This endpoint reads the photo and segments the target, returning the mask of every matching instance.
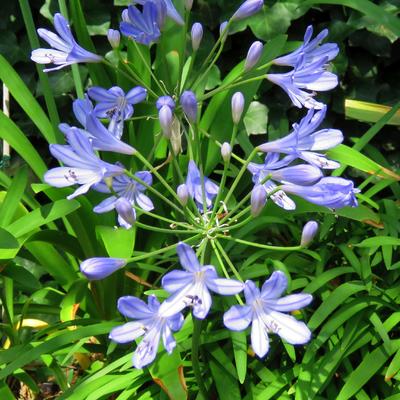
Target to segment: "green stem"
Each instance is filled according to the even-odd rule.
[[[215,243],[218,249],[222,255],[229,266],[232,272],[238,280],[242,282],[243,280],[236,268],[231,261],[229,257],[217,239],[215,242]],[[223,235],[219,235],[216,237],[220,237]]]
[[[243,244],[249,246],[265,249],[275,251],[300,251],[304,249],[299,245],[297,246],[282,247],[284,246],[275,246],[252,242],[240,239],[234,238],[230,236],[221,235],[217,235],[217,237],[223,239],[235,242],[236,243]]]
[[[192,232],[200,233],[201,231],[186,230],[182,230],[168,229],[152,226],[137,221],[136,220],[135,225],[146,230],[163,233],[174,234],[188,234],[192,235],[194,233]]]
[[[200,396],[205,400],[209,399],[207,391],[202,378],[199,360],[199,355],[200,337],[202,325],[202,321],[193,317],[193,323],[192,346],[192,366],[193,370],[197,383],[199,391]]]

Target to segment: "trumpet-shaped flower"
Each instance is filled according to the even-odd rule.
[[[270,142],[265,143],[257,147],[264,152],[284,153],[289,155],[291,159],[300,158],[317,167],[327,169],[333,169],[337,168],[341,165],[334,161],[327,159],[325,155],[313,151],[326,150],[334,147],[340,144],[343,140],[343,135],[341,131],[336,129],[328,129],[316,130],[322,122],[326,113],[326,105],[319,111],[315,112],[315,109],[310,109],[305,117],[299,123],[293,125],[293,132],[283,138]]]
[[[294,202],[286,194],[283,190],[277,190],[277,186],[275,182],[290,182],[299,185],[311,185],[321,179],[322,174],[319,168],[309,165],[303,164],[292,166],[286,166],[291,160],[286,157],[279,161],[279,155],[275,153],[268,153],[263,164],[249,163],[248,170],[252,173],[253,177],[254,186],[251,198],[252,211],[254,215],[258,214],[261,210],[262,203],[266,202],[268,195],[272,201],[280,207],[289,210],[294,210],[296,207]],[[261,188],[265,189],[266,195],[263,194]]]
[[[149,46],[153,43],[157,42],[161,34],[160,30],[165,18],[165,6],[163,2],[158,2],[157,6],[153,1],[145,1],[143,7],[143,12],[141,13],[135,6],[131,5],[123,11],[122,16],[123,21],[120,24],[120,30],[123,35],[128,37],[139,43]]]
[[[41,48],[34,50],[31,55],[31,59],[35,62],[41,64],[54,64],[56,67],[44,69],[44,72],[58,70],[69,65],[79,63],[96,63],[102,61],[102,57],[88,51],[79,46],[73,36],[67,21],[61,14],[57,13],[54,17],[54,26],[57,32],[57,34],[45,29],[41,28],[37,30],[39,36],[49,44],[53,48],[49,49]]]
[[[88,94],[97,104],[94,109],[95,115],[99,118],[108,118],[110,122],[108,129],[114,136],[120,139],[122,135],[124,121],[132,116],[134,111],[133,105],[141,102],[145,100],[147,96],[147,90],[140,86],[136,86],[127,93],[126,93],[119,87],[113,87],[108,90],[100,87],[92,87],[88,89]]]
[[[188,166],[188,173],[186,181],[186,185],[190,196],[195,202],[199,210],[202,211],[203,209],[203,201],[205,201],[205,205],[208,210],[212,205],[212,201],[217,194],[219,189],[219,187],[208,178],[206,176],[202,181],[200,172],[194,161],[190,160]]]
[[[287,279],[284,273],[280,271],[276,271],[271,276],[263,285],[260,291],[252,281],[245,281],[244,293],[246,300],[246,304],[242,306],[232,306],[224,315],[224,323],[227,328],[236,331],[241,331],[247,328],[251,323],[251,344],[254,351],[259,357],[265,356],[269,350],[269,333],[273,333],[278,335],[287,342],[294,345],[307,343],[310,339],[311,333],[307,326],[302,322],[291,316],[284,313],[301,309],[309,304],[312,300],[312,296],[308,294],[295,294],[281,297],[282,293],[287,289]]]
[[[199,319],[204,319],[207,315],[210,309],[212,302],[210,290],[221,295],[233,295],[243,291],[243,283],[235,280],[219,278],[213,266],[209,265],[201,266],[195,253],[191,247],[183,243],[179,243],[177,247],[177,251],[181,265],[186,270],[174,270],[168,273],[163,277],[162,282],[163,288],[172,294],[161,306],[160,311],[165,315],[173,315],[188,306],[193,307],[193,315]]]
[[[325,105],[315,100],[314,97],[318,91],[327,91],[336,87],[338,83],[337,76],[325,69],[329,57],[323,57],[309,64],[305,64],[305,57],[303,53],[299,58],[299,61],[293,70],[287,73],[277,74],[267,74],[266,78],[281,87],[288,95],[295,106],[299,108],[305,107],[308,108],[322,109]]]
[[[75,128],[71,128],[66,134],[69,145],[58,145],[54,144],[50,145],[50,151],[55,158],[62,162],[66,166],[54,168],[46,172],[44,176],[44,181],[52,186],[59,187],[64,187],[71,186],[76,184],[81,185],[75,192],[66,198],[70,199],[85,193],[93,186],[104,180],[102,179],[120,175],[124,172],[124,168],[118,165],[114,165],[103,161],[97,157],[88,138],[81,134],[79,130]]]
[[[273,64],[295,67],[299,61],[299,57],[304,56],[304,64],[309,65],[323,58],[326,58],[328,62],[334,59],[337,55],[339,51],[339,46],[335,43],[325,43],[320,45],[322,41],[326,38],[328,34],[327,28],[322,31],[312,40],[311,39],[313,32],[313,28],[310,24],[306,30],[303,43],[300,47],[291,53],[273,60]]]
[[[282,190],[292,194],[297,195],[312,203],[334,209],[342,208],[346,206],[357,207],[358,203],[355,194],[361,191],[358,189],[354,188],[354,183],[349,180],[337,177],[323,177],[317,184],[310,186],[303,186],[287,183],[282,186]]]
[[[127,296],[121,297],[118,301],[118,309],[121,314],[130,319],[136,320],[129,322],[115,328],[110,332],[109,338],[115,342],[120,343],[129,343],[143,336],[143,339],[137,347],[133,355],[133,363],[134,367],[140,369],[151,363],[155,358],[158,350],[160,339],[162,339],[166,351],[170,354],[176,346],[176,342],[171,331],[177,331],[181,329],[184,319],[182,314],[178,312],[169,316],[163,315],[160,311],[160,304],[154,295],[149,295],[147,304],[137,297],[131,296]]]
[[[97,213],[104,213],[116,209],[118,213],[118,220],[119,224],[127,229],[131,227],[136,217],[135,209],[132,206],[137,206],[146,211],[150,211],[154,209],[154,206],[150,198],[144,194],[146,187],[152,185],[152,176],[150,172],[146,171],[140,171],[134,174],[139,180],[144,182],[146,186],[145,185],[125,175],[121,175],[114,178],[112,182],[113,190],[115,194],[105,199],[92,210]],[[101,192],[108,193],[111,191],[103,181],[94,188]]]

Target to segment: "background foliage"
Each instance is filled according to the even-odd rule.
[[[400,244],[399,176],[400,40],[399,1],[266,0],[263,12],[236,26],[238,33],[229,37],[223,57],[207,83],[211,89],[245,56],[253,35],[269,44],[271,52],[294,48],[308,25],[312,23],[317,31],[328,26],[331,40],[339,43],[341,51],[333,66],[341,82],[340,87],[323,99],[331,109],[328,124],[344,131],[347,142],[330,153],[344,165],[340,172],[355,180],[362,191],[360,208],[334,212],[298,201],[297,211],[287,213],[270,204],[258,218],[241,230],[262,243],[290,245],[299,238],[302,224],[312,217],[322,225],[311,256],[299,253],[259,251],[236,245],[228,249],[243,278],[259,278],[279,268],[293,276],[289,290],[313,293],[315,300],[303,315],[315,337],[308,346],[296,349],[277,340],[267,358],[263,361],[242,351],[243,337],[231,336],[218,321],[209,321],[202,336],[201,356],[204,378],[213,399],[399,399],[400,343],[399,335],[400,259],[397,249]],[[143,259],[135,265],[135,279],[122,279],[123,271],[89,287],[77,272],[79,260],[96,255],[130,256],[132,250],[145,253],[168,243],[162,235],[136,235],[136,231],[113,230],[113,216],[92,214],[90,199],[65,200],[66,191],[53,189],[40,183],[44,172],[55,163],[49,155],[47,143],[61,140],[57,127],[60,114],[65,122],[73,121],[70,104],[79,89],[69,69],[46,75],[39,73],[29,58],[31,48],[36,46],[30,21],[37,26],[50,26],[50,17],[60,8],[57,1],[18,1],[5,2],[0,18],[0,78],[8,87],[12,95],[10,119],[0,112],[0,136],[9,141],[14,149],[10,166],[0,171],[0,228],[2,335],[0,399],[18,398],[107,399],[186,398],[196,398],[197,389],[190,362],[191,320],[177,336],[179,350],[170,357],[163,355],[148,371],[131,369],[131,346],[116,346],[107,339],[108,332],[122,320],[115,310],[116,298],[124,294],[139,295],[149,289],[137,282],[138,278],[149,282],[176,262],[174,257]],[[264,82],[257,93],[238,138],[244,154],[251,143],[262,143],[267,131],[269,139],[280,138],[300,116],[280,89]],[[105,1],[71,0],[66,4],[81,43],[93,42],[100,54],[109,50],[105,35],[108,28],[117,26],[124,0]],[[195,5],[192,19],[207,26],[201,52],[208,54],[220,25],[242,1],[200,0]],[[202,122],[219,141],[224,137],[223,118],[215,119],[215,108]],[[84,87],[111,72],[81,65],[79,72]],[[144,135],[141,144],[145,148],[152,147]],[[155,130],[149,122],[142,129]],[[371,106],[349,100],[376,103]],[[215,164],[211,160],[208,169],[213,171]]]

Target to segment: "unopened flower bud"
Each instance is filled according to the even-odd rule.
[[[318,230],[318,223],[314,221],[309,221],[304,225],[301,238],[301,243],[299,244],[303,247],[307,247],[311,242],[315,236]]]
[[[126,198],[122,197],[120,197],[115,203],[115,208],[119,216],[119,224],[128,229],[135,223],[136,219],[136,213],[131,204]]]
[[[225,21],[220,24],[219,34],[220,32],[221,40],[224,41],[225,41],[228,34],[228,30],[226,30],[227,24],[228,26],[228,21]]]
[[[232,17],[232,20],[241,20],[248,17],[253,15],[259,11],[263,6],[264,2],[263,0],[247,0],[242,3],[242,4],[234,14]]]
[[[186,184],[182,184],[178,186],[177,190],[177,194],[183,206],[184,204],[184,207],[187,203],[189,197],[189,193],[188,188]]]
[[[227,162],[229,161],[231,156],[232,150],[232,149],[229,143],[228,142],[224,142],[221,148],[221,155],[224,161]]]
[[[236,92],[232,97],[231,103],[232,111],[232,118],[235,125],[237,125],[240,121],[243,112],[245,100],[243,94],[240,92]]]
[[[251,213],[253,217],[254,217],[258,216],[261,212],[266,203],[267,195],[265,188],[261,185],[256,185],[253,189],[251,193]]]
[[[191,38],[193,51],[196,52],[198,49],[200,45],[203,35],[203,28],[201,24],[197,22],[193,24],[191,31]]]
[[[193,0],[185,0],[185,1],[184,5],[186,10],[189,11],[191,11],[193,4]]]
[[[186,91],[184,92],[183,92],[180,98],[180,103],[186,116],[190,122],[195,123],[197,120],[197,100],[195,94],[191,91]]]
[[[170,107],[166,105],[164,105],[159,111],[159,119],[163,134],[166,138],[170,138],[171,136],[171,129],[173,118],[173,114]]]
[[[87,279],[92,280],[98,280],[103,279],[110,275],[117,270],[122,267],[126,265],[126,260],[118,258],[96,257],[94,258],[90,258],[84,261],[80,265],[80,269]]]
[[[162,96],[158,98],[156,102],[156,107],[158,111],[165,105],[169,107],[172,110],[170,111],[174,111],[175,107],[175,103],[171,96]]]
[[[119,47],[120,43],[120,33],[118,30],[110,29],[109,28],[107,35],[108,40],[112,48],[115,49]]]
[[[245,63],[244,69],[246,72],[252,69],[258,62],[261,56],[263,49],[263,44],[259,41],[255,41],[250,47],[248,51]]]

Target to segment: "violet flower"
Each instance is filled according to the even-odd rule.
[[[139,43],[149,46],[153,43],[157,42],[161,34],[160,30],[165,18],[165,9],[162,2],[158,2],[159,7],[151,1],[144,1],[142,14],[134,5],[127,6],[129,7],[122,12],[122,21],[120,24],[120,30],[123,35]]]
[[[80,269],[82,273],[87,279],[92,280],[100,280],[105,278],[126,265],[127,261],[126,259],[117,258],[99,257],[93,257],[95,258],[90,258],[84,261],[80,264]]]
[[[39,36],[49,44],[52,48],[48,49],[40,48],[32,51],[31,58],[34,62],[41,64],[54,64],[56,67],[44,69],[44,72],[48,72],[60,69],[72,64],[81,63],[97,63],[102,61],[102,57],[88,51],[79,46],[73,36],[67,21],[61,14],[57,13],[54,17],[54,24],[57,34],[54,33],[46,29],[41,28],[37,30]]]
[[[280,207],[289,210],[294,210],[296,207],[294,202],[288,197],[283,189],[277,191],[277,186],[275,182],[290,182],[299,185],[311,185],[318,181],[322,176],[320,169],[310,165],[302,164],[288,167],[287,164],[292,160],[285,158],[279,161],[279,155],[275,153],[268,153],[263,164],[249,163],[248,170],[252,173],[254,185],[251,201],[253,214],[257,215],[261,210],[261,204],[266,201],[268,194],[272,201]],[[261,187],[265,189],[266,195],[262,194]]]
[[[167,353],[171,354],[176,346],[176,342],[171,332],[181,330],[184,320],[182,313],[178,313],[167,316],[163,315],[160,311],[160,304],[154,295],[149,295],[147,304],[137,297],[131,296],[127,296],[121,297],[118,301],[118,309],[121,314],[128,318],[135,320],[112,329],[109,335],[110,339],[118,343],[126,343],[131,342],[142,336],[144,337],[134,352],[132,361],[134,367],[140,369],[151,363],[155,359],[161,337]]]
[[[66,198],[71,199],[79,195],[86,193],[92,186],[97,184],[105,178],[113,177],[120,175],[124,172],[124,168],[118,165],[114,165],[103,161],[97,157],[88,138],[83,135],[75,128],[71,128],[66,135],[69,145],[64,145],[50,144],[50,151],[54,157],[67,166],[50,169],[44,176],[44,181],[50,185],[56,187],[64,187],[71,186],[76,184],[81,185],[75,192]]]
[[[205,205],[208,210],[212,205],[212,201],[217,194],[219,189],[219,187],[208,178],[204,176],[204,184],[202,181],[200,172],[194,161],[190,160],[188,166],[188,173],[186,181],[186,185],[190,196],[195,202],[199,210],[203,212],[203,200],[205,201]],[[202,195],[204,190],[204,196]]]
[[[283,185],[282,188],[285,192],[297,195],[314,204],[327,207],[333,209],[341,208],[346,206],[357,207],[358,203],[355,194],[361,191],[358,189],[354,188],[354,183],[349,180],[337,177],[323,177],[317,184],[310,186],[304,186],[288,183]]]
[[[154,206],[151,200],[144,192],[146,190],[146,186],[125,175],[121,175],[114,178],[112,182],[112,187],[115,194],[107,198],[94,207],[93,211],[97,213],[104,213],[116,209],[118,213],[118,219],[119,225],[127,229],[131,227],[136,217],[135,209],[132,206],[136,206],[146,211],[150,211],[154,209]],[[146,171],[140,171],[135,173],[135,176],[145,183],[148,187],[152,185],[152,176],[150,172]],[[103,182],[95,186],[95,190],[105,193],[110,193],[110,188]]]
[[[325,105],[317,101],[314,98],[318,91],[327,91],[336,87],[338,83],[337,75],[325,70],[328,57],[323,57],[309,64],[305,64],[305,55],[301,54],[298,62],[293,70],[287,73],[277,74],[267,74],[266,78],[281,87],[288,95],[295,106],[299,108],[305,107],[308,108],[322,109]]]
[[[293,132],[283,138],[270,142],[265,143],[257,147],[264,152],[269,152],[284,153],[289,155],[291,159],[300,158],[317,167],[327,169],[335,169],[339,167],[339,163],[328,159],[325,155],[313,151],[326,150],[334,147],[340,144],[343,140],[343,135],[341,131],[336,129],[328,129],[316,130],[322,122],[326,113],[326,105],[319,111],[315,112],[315,109],[310,109],[305,117],[297,124],[293,124]]]
[[[274,333],[278,335],[287,342],[294,345],[307,343],[310,339],[311,333],[307,326],[302,322],[291,316],[283,313],[301,309],[309,304],[312,300],[311,294],[294,294],[283,297],[280,297],[287,287],[287,279],[284,273],[280,271],[275,271],[271,276],[263,285],[260,291],[253,282],[249,280],[245,282],[244,292],[246,300],[246,305],[240,306],[232,306],[224,315],[224,323],[227,328],[236,331],[240,331],[245,330],[251,323],[251,344],[254,351],[259,357],[265,356],[269,350],[269,333]]]
[[[195,253],[191,247],[183,243],[178,243],[177,250],[180,262],[184,270],[174,270],[166,274],[162,280],[162,287],[172,294],[169,298],[165,300],[161,306],[160,311],[166,316],[175,314],[188,306],[193,307],[193,315],[199,319],[204,319],[207,315],[210,309],[212,302],[210,290],[221,295],[233,295],[243,291],[243,283],[232,279],[227,279],[219,278],[213,266],[209,265],[202,266],[199,262]]]
[[[326,58],[328,62],[334,59],[337,55],[339,51],[339,46],[335,43],[325,43],[320,45],[322,41],[326,38],[328,34],[327,28],[322,31],[312,40],[311,39],[313,32],[313,28],[310,24],[306,30],[303,43],[298,49],[284,56],[274,59],[273,64],[296,67],[300,56],[304,56],[304,64],[309,65],[323,58]]]
[[[172,0],[135,0],[135,3],[142,5],[144,5],[149,2],[152,2],[156,4],[157,8],[159,11],[159,13],[163,13],[180,25],[184,25],[184,21],[183,19],[176,9],[172,2]],[[161,29],[163,26],[163,22],[160,26]]]
[[[137,86],[132,89],[126,94],[120,87],[115,86],[107,90],[101,87],[92,87],[88,89],[88,94],[92,100],[98,102],[94,109],[95,115],[99,118],[108,118],[110,122],[108,129],[114,136],[120,139],[122,135],[124,121],[132,116],[134,111],[133,105],[141,102],[145,100],[147,96],[147,90],[141,86]]]
[[[237,21],[251,16],[260,11],[263,6],[264,2],[263,0],[245,0],[240,6],[234,14],[233,14],[232,19]]]

